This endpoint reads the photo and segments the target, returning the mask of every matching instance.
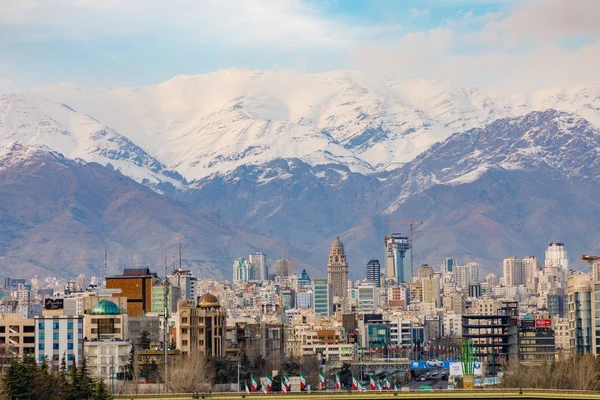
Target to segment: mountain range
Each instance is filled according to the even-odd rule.
[[[497,272],[503,258],[510,255],[541,255],[549,240],[566,241],[573,263],[578,252],[600,252],[598,195],[600,139],[600,86],[554,89],[508,96],[433,80],[401,80],[371,81],[353,70],[312,74],[237,70],[225,70],[197,76],[180,76],[155,86],[117,89],[85,88],[70,84],[42,87],[0,97],[0,187],[1,205],[0,255],[8,272],[31,268],[31,274],[98,274],[103,269],[103,251],[108,248],[111,272],[125,265],[160,265],[172,263],[173,246],[183,245],[185,264],[206,276],[230,277],[232,260],[253,251],[265,251],[271,258],[294,257],[314,275],[323,276],[329,244],[339,234],[347,247],[353,278],[362,278],[367,259],[383,257],[383,236],[391,231],[406,231],[406,226],[385,224],[412,218],[423,222],[415,232],[415,262],[439,263],[445,256],[482,262],[484,269]]]

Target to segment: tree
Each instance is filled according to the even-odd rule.
[[[108,391],[107,387],[104,381],[100,379],[96,384],[96,385],[95,391],[93,399],[96,400],[108,400],[112,399],[112,397],[108,392]]]
[[[177,393],[191,393],[211,390],[215,378],[213,365],[209,361],[203,354],[200,353],[193,356],[184,356],[178,359],[169,365],[168,374],[169,387],[172,392]]]
[[[151,344],[150,335],[148,331],[144,330],[140,332],[140,335],[137,340],[136,343],[137,348],[141,350],[150,350]]]

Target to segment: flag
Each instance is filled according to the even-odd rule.
[[[357,381],[357,389],[360,391],[364,391],[365,389],[365,388],[360,381]]]
[[[390,378],[389,378],[386,376],[383,381],[385,384],[385,390],[390,390],[392,387],[392,383],[390,382]]]
[[[300,386],[301,390],[304,390],[306,386],[306,379],[303,373],[300,373]]]
[[[374,379],[373,376],[370,376],[370,390],[375,390],[376,388],[376,384]]]
[[[352,377],[352,390],[358,390],[358,386],[359,386],[357,379],[353,376]]]
[[[320,371],[319,376],[320,384],[320,388],[322,391],[325,387],[325,376],[323,371]]]
[[[252,376],[251,377],[251,383],[252,391],[255,392],[257,391],[258,387],[258,382],[256,377]]]
[[[281,388],[281,393],[286,394],[288,390],[287,385],[282,383]]]
[[[336,373],[335,377],[336,379],[335,386],[338,391],[341,390],[341,382],[340,378],[339,373]]]
[[[272,376],[268,375],[267,374],[266,381],[266,386],[268,391],[271,391],[272,387]]]
[[[289,391],[290,389],[291,382],[290,381],[288,374],[284,374],[283,379],[283,380],[285,383],[286,391]]]
[[[382,386],[380,381],[377,381],[377,389],[378,391],[382,391]]]
[[[398,389],[396,381],[394,381],[394,391],[398,391]]]
[[[268,394],[269,389],[268,388],[266,385],[263,385],[262,388],[262,393],[264,394]]]
[[[245,384],[245,390],[246,394],[249,394],[250,392],[249,388],[246,382]]]

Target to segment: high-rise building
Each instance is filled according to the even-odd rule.
[[[536,257],[532,256],[528,256],[522,259],[523,276],[523,280],[525,284],[527,284],[534,281],[535,278],[537,278],[539,267],[539,263]]]
[[[328,275],[328,281],[332,287],[334,297],[337,296],[342,304],[348,297],[347,293],[348,285],[348,265],[343,244],[337,236],[331,246],[327,267]]]
[[[437,308],[441,305],[440,288],[440,274],[434,274],[430,277],[422,279],[422,301],[427,303],[434,302]]]
[[[254,279],[263,281],[268,280],[268,269],[266,255],[260,252],[256,252],[258,253],[253,253],[249,255],[249,261],[252,265],[254,272]]]
[[[187,270],[181,270],[177,269],[173,270],[172,275],[168,276],[169,283],[180,288],[180,300],[191,300],[196,301],[198,295],[197,290],[198,284],[197,277],[193,276],[191,272]]]
[[[467,280],[467,285],[471,284],[472,283],[478,283],[479,281],[479,275],[480,267],[479,263],[475,262],[469,262],[466,264],[467,270],[466,268]]]
[[[106,278],[106,289],[121,289],[121,293],[114,293],[113,296],[118,297],[127,297],[127,314],[131,317],[140,317],[151,311],[152,305],[152,287],[155,282],[159,280],[156,273],[151,273],[149,268],[138,268],[130,269],[126,268],[122,275],[115,276]]]
[[[410,242],[410,238],[399,233],[394,233],[385,236],[386,258],[386,275],[389,277],[396,277],[398,282],[399,283],[412,281],[411,261]]]
[[[523,269],[522,260],[514,256],[506,258],[503,262],[503,269],[504,285],[508,287],[512,287],[521,285],[525,283],[523,278]]]
[[[420,281],[427,278],[431,278],[433,275],[433,270],[428,264],[424,264],[419,267],[418,274],[418,280]]]
[[[451,258],[446,258],[443,263],[442,266],[442,272],[444,273],[453,272],[453,269],[456,264],[456,260]]]
[[[600,281],[600,261],[595,261],[592,265],[592,276],[594,281]]]
[[[296,307],[299,308],[312,308],[313,292],[311,289],[307,289],[305,288],[303,289],[299,289],[296,293]]]
[[[374,284],[378,289],[381,285],[381,269],[379,261],[375,259],[371,259],[367,264],[367,281]]]
[[[457,289],[467,289],[468,287],[468,275],[467,266],[455,265],[453,268],[454,281]]]
[[[313,302],[314,311],[324,316],[331,316],[333,309],[333,292],[331,284],[325,279],[313,279]]]
[[[568,271],[569,265],[566,246],[563,243],[551,242],[548,247],[545,253],[545,267],[561,267],[564,271]]]
[[[366,314],[375,313],[377,306],[377,290],[375,284],[371,283],[366,283],[358,285],[358,314]]]
[[[276,276],[281,277],[286,277],[292,275],[294,272],[294,261],[290,259],[283,258],[278,260],[277,260],[275,264],[275,270]]]
[[[600,307],[596,308],[597,302],[592,301],[594,289],[596,285],[593,283],[589,274],[577,273],[568,277],[567,287],[568,305],[568,313],[570,344],[570,348],[577,353],[582,354],[593,352],[593,354],[600,354],[600,342],[597,347],[595,338],[600,339],[600,333],[595,326],[595,312],[600,313]]]
[[[252,264],[247,260],[243,258],[239,258],[234,261],[233,266],[233,281],[249,281],[254,280],[254,273]]]

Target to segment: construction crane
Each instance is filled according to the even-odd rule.
[[[592,267],[595,262],[600,262],[600,256],[588,256],[584,253],[582,253],[582,255],[581,259],[588,262]]]
[[[410,247],[411,259],[411,278],[414,277],[414,272],[413,261],[414,257],[413,244],[413,226],[416,225],[420,225],[424,223],[421,221],[413,221],[412,218],[408,221],[407,221],[386,222],[386,224],[393,225],[408,225],[410,234],[409,233],[410,240],[410,244],[409,242]]]

